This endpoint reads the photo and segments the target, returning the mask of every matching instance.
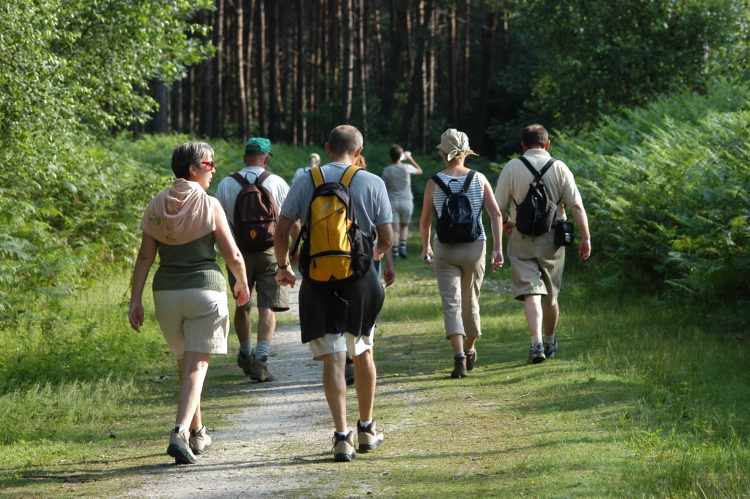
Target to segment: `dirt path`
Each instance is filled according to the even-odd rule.
[[[191,497],[261,497],[290,495],[309,479],[301,463],[331,460],[326,447],[331,431],[330,415],[322,393],[320,364],[311,360],[308,347],[299,342],[299,327],[278,328],[271,348],[275,354],[271,364],[284,367],[272,370],[277,379],[273,382],[253,384],[251,390],[255,405],[229,419],[235,426],[227,431],[211,433],[215,444],[195,465],[185,466],[168,465],[154,470],[153,475],[145,485],[129,492],[130,496],[184,498]],[[295,291],[289,296],[296,309],[297,295]]]

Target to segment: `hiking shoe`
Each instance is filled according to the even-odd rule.
[[[212,446],[212,440],[205,426],[203,426],[198,430],[190,430],[189,445],[195,455],[201,455]]]
[[[467,363],[466,361],[467,359],[465,355],[460,357],[454,357],[454,369],[451,374],[451,378],[461,378],[467,376]]]
[[[361,423],[358,419],[357,425],[358,437],[359,451],[364,453],[373,450],[383,442],[384,438],[383,433],[377,430],[374,419],[367,427],[362,427]]]
[[[177,433],[174,429],[170,434],[170,441],[167,450],[167,454],[175,458],[175,464],[194,464],[197,460],[190,448],[189,437],[191,433],[187,430]]]
[[[469,371],[473,370],[474,367],[478,356],[477,355],[477,351],[475,350],[471,352],[465,352],[466,360],[466,370]]]
[[[356,453],[353,440],[353,432],[349,431],[347,435],[343,437],[339,436],[335,431],[333,438],[333,444],[334,462],[348,462],[356,457]]]
[[[245,375],[249,376],[251,375],[252,361],[252,354],[249,356],[247,356],[240,351],[238,351],[237,360],[237,364],[243,371]]]
[[[542,341],[534,344],[530,345],[529,350],[528,364],[535,364],[543,362],[545,359],[544,347]]]
[[[354,385],[355,381],[354,364],[351,358],[347,357],[345,367],[345,375],[346,385],[349,386]]]
[[[551,343],[544,342],[544,353],[546,358],[549,359],[554,358],[556,352],[558,348],[558,344],[557,341],[556,336],[553,336],[553,339]]]
[[[274,377],[269,373],[268,369],[267,360],[267,355],[257,359],[253,353],[250,358],[251,360],[251,371],[249,375],[251,379],[256,381],[263,382],[273,381]]]
[[[403,247],[399,247],[398,253],[401,258],[407,258],[407,250],[405,246],[401,246]]]

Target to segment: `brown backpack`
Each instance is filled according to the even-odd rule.
[[[256,178],[255,182],[251,183],[238,172],[230,176],[243,186],[235,201],[234,218],[234,236],[240,250],[244,252],[257,252],[264,251],[273,245],[273,239],[277,218],[277,211],[275,201],[268,191],[262,185],[266,178],[272,174],[266,170]]]

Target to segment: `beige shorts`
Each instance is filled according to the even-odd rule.
[[[153,292],[157,320],[164,336],[175,358],[181,360],[185,351],[216,354],[226,354],[228,333],[230,324],[226,292],[202,289],[186,289],[182,290],[162,290]]]
[[[515,228],[508,240],[507,251],[511,265],[512,293],[516,299],[523,300],[525,295],[542,295],[542,302],[549,305],[555,305],[561,284],[565,257],[565,248],[556,246],[554,242],[554,230],[536,237],[522,234]]]
[[[393,223],[400,223],[409,224],[410,222],[413,211],[413,200],[395,200],[391,201],[392,217]]]
[[[369,335],[361,335],[357,337],[349,333],[339,334],[327,334],[323,337],[312,340],[308,344],[314,360],[322,360],[325,355],[338,352],[348,352],[350,356],[355,357],[360,355],[373,347],[374,341],[374,326]]]

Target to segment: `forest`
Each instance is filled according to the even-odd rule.
[[[120,267],[133,259],[138,211],[166,179],[164,170],[145,167],[141,138],[172,133],[232,142],[256,134],[293,147],[321,146],[330,127],[349,121],[364,130],[367,144],[399,144],[428,154],[446,126],[466,130],[493,179],[504,160],[518,152],[518,129],[529,122],[545,123],[570,161],[578,164],[585,198],[591,201],[594,237],[613,245],[599,257],[606,274],[594,276],[596,285],[648,281],[653,292],[677,292],[687,299],[718,299],[748,262],[748,223],[746,123],[750,25],[749,0],[623,0],[616,2],[537,0],[399,0],[390,2],[355,0],[169,0],[121,1],[7,0],[0,7],[0,165],[0,316],[15,321],[29,313],[28,295],[42,306],[67,294],[103,268]],[[620,263],[635,246],[638,258],[635,274]],[[692,179],[694,190],[674,187],[684,178]],[[664,210],[665,192],[672,203],[679,213]]]

